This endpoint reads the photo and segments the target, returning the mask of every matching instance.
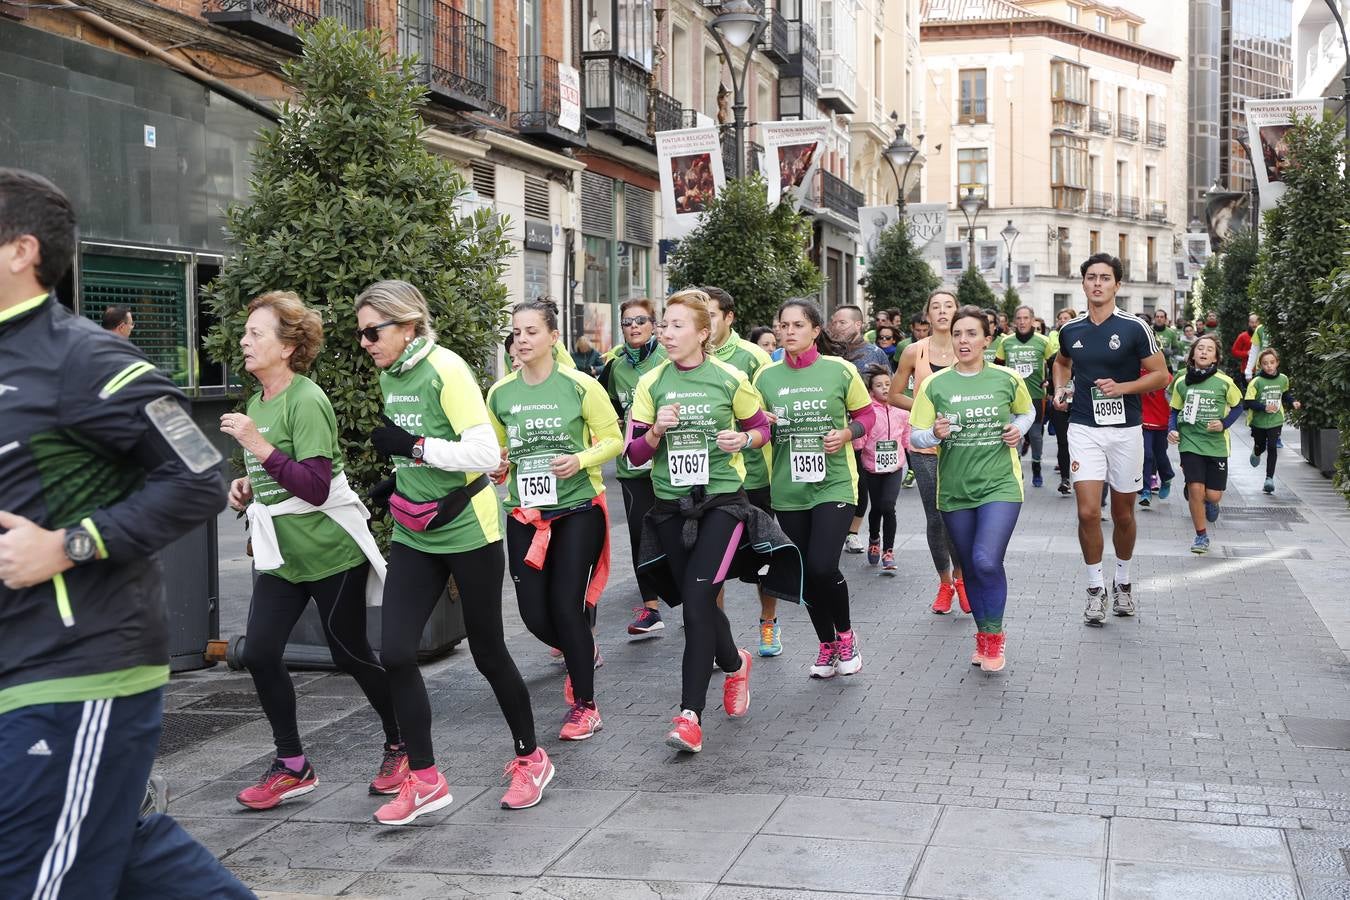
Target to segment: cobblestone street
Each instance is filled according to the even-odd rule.
[[[973,626],[968,616],[931,615],[934,586],[916,490],[900,494],[899,578],[882,578],[857,555],[844,558],[865,666],[860,675],[820,682],[805,677],[816,647],[804,610],[784,608],[784,655],[754,661],[750,715],[731,721],[720,712],[720,678],[713,678],[702,754],[685,758],[661,743],[676,701],[682,636],[675,613],[660,637],[632,643],[624,632],[635,592],[621,522],[614,531],[615,573],[600,609],[597,699],[605,730],[584,744],[559,743],[562,671],[520,624],[510,584],[504,589],[509,645],[532,691],[540,737],[558,772],[540,807],[518,813],[498,809],[501,768],[511,756],[509,736],[490,691],[463,647],[423,669],[433,702],[438,758],[456,798],[452,807],[398,830],[374,825],[366,783],[379,762],[380,725],[349,678],[320,672],[296,673],[303,738],[322,783],[313,794],[265,813],[243,810],[232,796],[263,771],[273,751],[248,675],[219,668],[175,677],[168,698],[168,734],[158,766],[174,793],[170,809],[255,890],[290,896],[787,898],[873,895],[921,898],[1350,898],[1350,871],[1340,848],[1350,846],[1350,604],[1350,514],[1329,484],[1298,458],[1296,431],[1287,435],[1274,497],[1261,494],[1262,473],[1248,467],[1246,429],[1234,429],[1232,477],[1210,555],[1193,558],[1182,492],[1141,512],[1133,573],[1140,615],[1091,630],[1082,624],[1082,572],[1071,502],[1047,487],[1029,492],[1009,556],[1008,669],[992,677],[968,666]],[[233,515],[221,518],[223,633],[238,633],[247,609],[248,573]],[[751,588],[730,587],[726,607],[744,647],[755,647],[757,606]],[[173,733],[208,717],[216,736],[175,743]]]

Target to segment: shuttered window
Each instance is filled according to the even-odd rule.
[[[482,160],[476,160],[471,163],[472,179],[472,186],[480,197],[490,199],[495,198],[495,167],[492,163]]]
[[[625,217],[624,222],[624,240],[629,243],[649,246],[653,245],[653,220],[654,192],[625,183],[624,192]]]
[[[135,325],[131,339],[155,365],[179,385],[186,386],[189,363],[186,269],[181,261],[84,253],[81,259],[81,313],[101,324],[104,311],[112,304],[129,307]]]
[[[614,229],[613,179],[587,171],[582,173],[581,215],[583,233],[613,238]]]
[[[546,221],[550,219],[550,200],[549,189],[547,180],[539,177],[527,175],[525,179],[524,202],[524,209],[526,217]]]

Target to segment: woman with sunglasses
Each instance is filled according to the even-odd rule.
[[[894,373],[899,363],[900,355],[898,351],[899,333],[896,327],[889,325],[880,325],[876,330],[876,345],[886,354],[890,367],[891,373]]]
[[[359,341],[380,372],[385,424],[372,433],[371,442],[380,457],[394,461],[395,475],[371,490],[372,502],[387,503],[394,520],[382,613],[382,660],[391,683],[398,720],[407,749],[409,773],[396,798],[374,813],[378,823],[401,826],[452,803],[448,783],[436,766],[432,747],[430,702],[417,663],[417,649],[425,625],[452,576],[460,598],[468,644],[476,666],[491,685],[512,734],[514,755],[505,770],[512,783],[500,802],[503,808],[521,809],[538,803],[555,770],[545,751],[537,746],[529,693],[505,645],[501,607],[504,560],[498,498],[484,473],[497,469],[501,451],[472,370],[456,353],[437,345],[426,301],[416,287],[404,281],[382,281],[369,286],[355,301]]]
[[[623,450],[616,413],[598,382],[577,370],[558,367],[549,349],[558,336],[557,307],[549,300],[517,302],[512,312],[512,332],[522,368],[503,377],[489,389],[486,403],[489,420],[506,453],[495,475],[507,475],[507,554],[521,617],[530,633],[550,647],[562,650],[567,669],[563,695],[569,708],[558,736],[563,740],[586,740],[603,727],[594,699],[595,644],[588,615],[596,605],[607,578],[609,564],[608,519],[601,466]]]
[[[626,421],[639,379],[668,357],[655,336],[655,317],[653,302],[646,298],[632,298],[621,304],[621,326],[625,341],[608,353],[600,379],[622,424]],[[651,463],[634,467],[622,453],[617,459],[616,473],[623,496],[632,557],[635,568],[638,557],[643,520],[655,501],[651,478]],[[636,579],[642,605],[634,609],[635,618],[627,627],[628,634],[642,640],[664,629],[657,592],[649,574],[637,570]]]

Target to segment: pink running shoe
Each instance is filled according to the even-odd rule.
[[[409,824],[422,815],[442,809],[454,802],[448,784],[443,775],[438,770],[435,784],[428,783],[411,774],[405,779],[395,799],[380,807],[374,814],[375,821],[381,824],[394,826]]]
[[[537,748],[532,755],[515,757],[506,766],[503,776],[510,777],[510,787],[500,801],[501,809],[522,809],[531,807],[539,803],[544,789],[550,782],[555,773],[554,767],[543,748]]]
[[[857,644],[855,631],[851,630],[846,632],[840,632],[836,643],[837,655],[835,670],[837,674],[846,676],[855,674],[862,670],[862,659]]]
[[[729,717],[741,717],[747,713],[750,696],[749,679],[751,668],[751,655],[744,649],[737,649],[742,662],[741,668],[735,672],[727,674],[724,685],[723,701],[725,711]]]
[[[368,787],[371,795],[395,795],[409,775],[408,756],[403,744],[393,748],[386,746],[378,773]]]
[[[692,753],[702,752],[702,730],[696,714],[688,710],[684,710],[678,715],[672,718],[673,727],[668,733],[665,741],[666,745],[683,752]]]
[[[838,657],[837,642],[826,642],[819,645],[819,651],[817,661],[810,667],[810,677],[822,679],[834,677],[836,673],[836,664]]]
[[[573,703],[565,718],[558,737],[562,740],[577,741],[589,739],[603,727],[600,715],[595,707],[589,707],[580,703]]]
[[[241,791],[236,798],[241,805],[254,810],[265,810],[273,808],[282,802],[312,792],[318,784],[318,779],[312,767],[307,762],[303,772],[295,772],[287,768],[280,759],[275,759],[267,771],[256,784]]]

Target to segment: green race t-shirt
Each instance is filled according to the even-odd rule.
[[[1044,399],[1045,395],[1044,382],[1046,378],[1046,360],[1053,356],[1048,338],[1033,331],[1025,342],[1016,334],[1008,336],[1003,340],[1002,351],[1006,360],[1006,367],[1012,369],[1025,380],[1030,397],[1034,400]]]
[[[402,357],[379,375],[385,413],[396,423],[416,435],[456,441],[471,427],[490,423],[478,384],[469,366],[455,353],[437,345],[423,358],[418,357],[425,347],[424,337],[414,340]],[[489,488],[479,490],[468,506],[451,524],[428,531],[414,532],[395,522],[393,541],[429,553],[437,554],[465,552],[501,540],[500,505],[496,492]],[[485,474],[442,470],[402,456],[394,459],[398,494],[417,503],[438,500],[467,484],[470,479],[485,478]]]
[[[1271,428],[1284,425],[1285,415],[1283,404],[1283,396],[1289,389],[1289,379],[1287,375],[1277,372],[1274,378],[1259,372],[1248,384],[1245,399],[1262,401],[1263,409],[1249,411],[1249,423],[1252,427],[1263,428]],[[1276,412],[1266,412],[1265,405],[1275,404]]]
[[[336,420],[331,404],[322,389],[304,375],[296,374],[286,390],[264,402],[261,391],[250,398],[246,412],[268,442],[297,462],[321,456],[331,461],[334,479],[343,472],[343,456],[338,445]],[[276,516],[274,522],[278,545],[285,561],[282,567],[267,573],[292,583],[317,581],[365,562],[365,556],[353,539],[325,513],[313,513]],[[246,470],[257,501],[269,506],[291,498],[292,494],[275,481],[254,455],[244,450]]]
[[[829,430],[848,427],[848,413],[869,406],[870,398],[858,371],[850,362],[835,356],[821,356],[804,368],[791,368],[784,359],[759,369],[754,383],[767,409],[774,415],[771,494],[773,509],[789,511],[810,509],[825,502],[857,503],[855,456],[848,443],[835,453],[825,453],[822,439]]]
[[[752,383],[757,372],[772,361],[769,355],[757,345],[733,334],[727,342],[713,351],[716,357],[742,371]],[[746,470],[744,486],[747,490],[762,488],[770,484],[769,461],[771,453],[771,444],[766,444],[761,448],[748,450],[742,454]]]
[[[1003,359],[1004,345],[1006,335],[999,333],[994,335],[988,347],[986,347],[983,353],[986,365],[994,365],[996,360]]]
[[[680,370],[669,358],[639,380],[630,414],[634,422],[654,423],[659,409],[673,403],[680,407],[680,426],[665,433],[655,452],[652,473],[654,493],[660,499],[677,499],[687,495],[692,487],[703,484],[707,494],[734,493],[742,488],[745,478],[745,466],[742,452],[726,453],[717,448],[716,437],[718,431],[737,428],[737,421],[752,418],[761,408],[758,395],[742,371],[713,357],[707,357],[701,364],[688,371]]]
[[[528,385],[518,370],[507,375],[488,389],[487,410],[499,441],[507,450],[509,463],[507,508],[569,509],[592,499],[605,490],[600,464],[615,456],[623,448],[617,417],[606,393],[597,381],[579,370],[562,368],[555,361],[552,372],[540,384]],[[576,453],[583,463],[575,475],[561,479],[551,473],[550,464],[554,457]]]
[[[606,357],[614,359],[609,368],[608,394],[622,409],[626,418],[632,404],[638,381],[668,357],[665,350],[659,343],[648,355],[635,366],[626,356],[622,345],[611,350]],[[616,460],[616,476],[621,479],[640,478],[649,478],[651,473],[651,463],[636,469],[629,463],[625,454],[621,453]],[[620,423],[621,429],[626,426],[626,421]]]
[[[942,512],[973,508],[994,501],[1023,502],[1023,486],[1018,450],[1003,443],[1002,431],[1014,416],[1031,411],[1032,404],[1025,382],[1007,367],[985,366],[977,374],[965,375],[954,368],[946,369],[926,379],[917,390],[910,421],[913,431],[931,429],[939,413],[953,424],[953,433],[938,446],[938,507]]]
[[[1212,457],[1227,458],[1230,454],[1230,437],[1228,429],[1216,432],[1207,431],[1207,423],[1212,420],[1222,420],[1232,408],[1241,402],[1242,396],[1236,385],[1225,373],[1217,372],[1195,385],[1187,385],[1184,371],[1175,378],[1170,393],[1170,406],[1178,412],[1179,451]]]

